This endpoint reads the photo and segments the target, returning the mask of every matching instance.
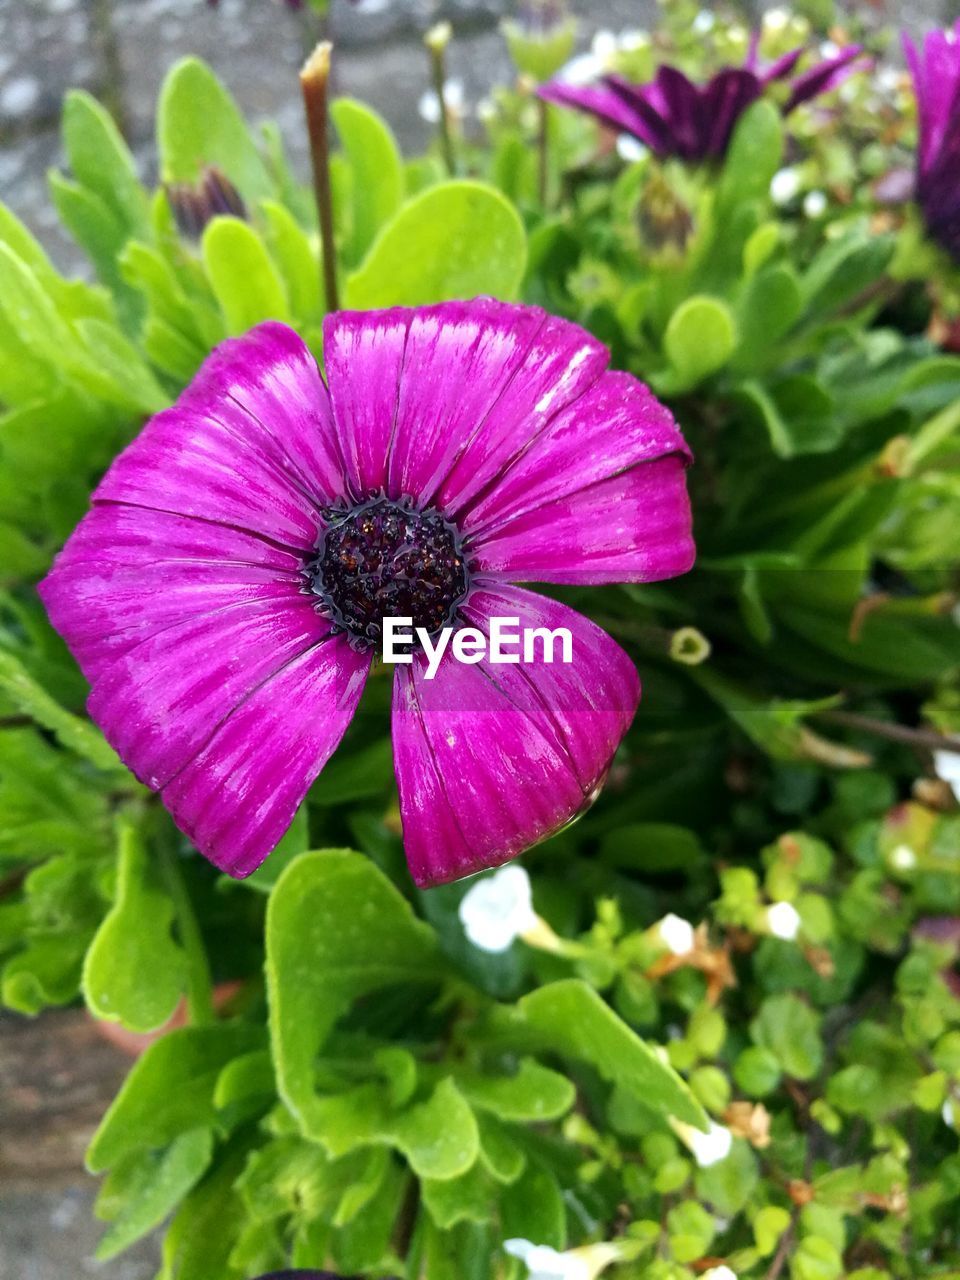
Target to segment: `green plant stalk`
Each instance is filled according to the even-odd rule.
[[[425,41],[430,59],[432,84],[438,100],[440,142],[445,166],[449,177],[456,177],[456,158],[448,106],[445,95],[446,69],[445,49],[450,37],[443,24],[439,24],[427,37]]]
[[[189,1018],[192,1025],[208,1025],[216,1019],[212,995],[212,978],[206,950],[191,899],[177,862],[177,856],[168,839],[160,838],[159,843],[162,873],[175,908],[178,931],[186,962],[186,995]]]

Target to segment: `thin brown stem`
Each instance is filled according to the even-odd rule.
[[[299,73],[306,114],[316,201],[320,228],[323,280],[327,309],[332,312],[339,309],[334,230],[332,190],[330,171],[328,91],[332,45],[328,42],[321,42],[315,48]]]
[[[946,751],[960,754],[960,737],[944,735],[932,730],[919,729],[879,720],[856,713],[835,709],[828,709],[817,713],[818,718],[831,722],[837,725],[893,741],[931,751]]]

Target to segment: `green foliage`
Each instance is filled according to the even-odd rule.
[[[493,956],[470,945],[457,915],[464,885],[416,893],[402,865],[389,741],[377,705],[366,707],[271,860],[241,886],[219,876],[188,849],[82,713],[86,685],[46,621],[34,590],[109,462],[151,414],[172,401],[217,341],[269,316],[293,324],[322,357],[321,248],[309,192],[292,174],[276,129],[253,133],[212,71],[192,57],[170,70],[159,99],[157,133],[162,183],[195,183],[213,166],[236,186],[247,216],[214,218],[196,241],[180,233],[166,191],[146,189],[110,116],[83,92],[66,97],[63,136],[67,173],[51,175],[52,204],[94,268],[95,285],[64,278],[13,212],[0,209],[0,995],[20,1015],[83,999],[92,1015],[156,1037],[137,1061],[90,1145],[106,1260],[167,1221],[161,1280],[236,1280],[292,1266],[412,1280],[519,1280],[501,1245],[515,1236],[559,1249],[617,1239],[617,1280],[690,1280],[722,1260],[743,1280],[899,1280],[956,1273],[960,1048],[956,918],[960,917],[960,815],[931,777],[925,737],[901,741],[903,727],[960,732],[960,629],[956,624],[960,358],[937,341],[956,322],[957,271],[918,245],[917,224],[876,208],[872,180],[907,155],[909,107],[866,77],[828,120],[758,102],[742,117],[723,163],[693,167],[649,157],[622,166],[583,118],[551,108],[542,203],[535,113],[524,85],[497,93],[483,146],[455,134],[459,178],[445,178],[436,152],[404,162],[385,123],[351,98],[333,104],[336,269],[347,306],[368,307],[486,295],[538,303],[587,327],[671,405],[698,459],[689,476],[700,552],[697,572],[669,584],[559,591],[618,637],[642,670],[644,703],[593,811],[526,859],[539,913],[554,931]],[[657,44],[694,75],[745,54],[743,28],[718,20],[709,41],[690,30],[695,8],[668,5]],[[771,202],[769,184],[786,158],[829,203],[822,217]],[[655,923],[670,911],[699,925],[692,952],[669,953]],[[762,35],[767,61],[808,38],[804,20]],[[625,74],[650,76],[653,44],[636,40],[615,55]],[[729,1127],[728,1153],[698,1165],[696,1129]],[[682,626],[703,633],[696,666],[669,639]],[[212,981],[234,981],[231,1004],[215,1013]]]

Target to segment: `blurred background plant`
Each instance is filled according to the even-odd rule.
[[[457,42],[432,34],[434,144],[408,159],[379,115],[350,97],[333,102],[336,271],[346,306],[381,306],[487,293],[535,302],[586,325],[673,407],[698,457],[692,480],[700,560],[691,576],[662,586],[556,592],[596,618],[636,656],[645,698],[599,802],[584,819],[523,859],[525,875],[416,893],[403,864],[386,726],[387,680],[373,680],[358,718],[276,854],[243,885],[220,878],[182,842],[83,715],[84,683],[45,619],[32,587],[81,513],[99,474],[148,415],[172,401],[216,342],[268,317],[294,324],[320,356],[324,304],[316,212],[277,127],[251,130],[224,84],[195,57],[169,70],[157,104],[158,183],[145,185],[110,113],[83,91],[63,103],[64,171],[50,175],[50,200],[93,271],[68,280],[10,208],[0,208],[0,931],[3,1003],[21,1015],[78,1001],[111,1026],[152,1037],[89,1148],[108,1261],[166,1220],[162,1280],[241,1280],[289,1265],[433,1279],[609,1274],[651,1280],[952,1276],[960,1265],[960,812],[960,626],[960,369],[956,265],[927,241],[912,196],[916,106],[890,31],[820,6],[768,12],[758,31],[762,64],[809,45],[809,64],[857,41],[872,59],[841,85],[784,119],[775,85],[741,115],[724,157],[703,165],[658,158],[616,132],[535,96],[556,75],[581,84],[611,71],[644,83],[666,62],[700,82],[749,54],[747,19],[679,1],[665,5],[656,29],[603,34],[578,55],[562,4],[523,4],[504,33],[517,73],[467,116],[448,82]]]

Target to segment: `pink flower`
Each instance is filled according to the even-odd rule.
[[[448,650],[431,681],[422,650],[396,670],[393,694],[394,753],[406,852],[417,884],[436,884],[500,864],[556,831],[591,802],[636,709],[640,686],[631,660],[599,627],[560,603],[509,584],[517,580],[579,585],[651,581],[686,572],[695,558],[684,472],[691,456],[671,415],[633,376],[607,370],[608,350],[580,328],[536,309],[481,299],[419,308],[329,315],[324,325],[325,384],[303,340],[280,323],[267,322],[215,349],[175,406],[157,415],[115,461],[40,590],[50,615],[90,682],[89,712],[130,768],[163,802],[200,851],[230,875],[246,876],[273,850],[353,717],[387,617],[412,616],[424,628],[466,624],[488,635],[491,617],[519,618],[522,627],[568,628],[574,643],[571,664],[465,665]]]
[[[951,29],[928,32],[919,50],[909,36],[903,35],[903,43],[917,98],[919,122],[916,194],[930,236],[948,252],[956,262],[960,262],[960,23],[960,19]]]

